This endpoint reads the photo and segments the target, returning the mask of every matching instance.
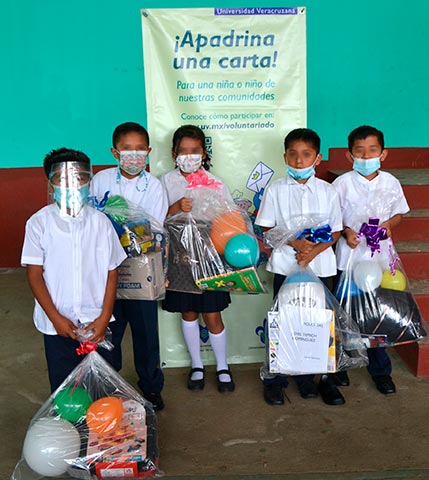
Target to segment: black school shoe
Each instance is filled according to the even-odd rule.
[[[396,388],[391,376],[387,375],[383,376],[376,376],[372,377],[374,381],[379,392],[385,395],[390,395],[396,393]]]
[[[191,369],[188,376],[187,388],[192,391],[199,390],[203,390],[203,389],[205,385],[205,370],[206,369],[197,367]],[[203,375],[202,379],[194,380],[192,378],[192,374],[196,372],[200,372],[204,374]]]
[[[162,410],[164,407],[164,403],[160,393],[147,393],[143,395],[145,399],[149,401],[152,405],[155,412]]]
[[[343,396],[335,384],[333,379],[327,375],[322,375],[322,376],[319,382],[318,389],[324,403],[328,405],[333,405],[335,406],[344,404],[345,400]]]
[[[220,393],[229,392],[233,392],[235,389],[235,384],[233,380],[232,374],[229,368],[228,369],[220,370],[216,372],[218,390]],[[229,382],[223,382],[219,380],[219,376],[223,374],[227,374],[231,377]]]
[[[334,382],[336,386],[348,386],[350,385],[350,381],[348,376],[347,371],[339,371],[334,374],[330,375]]]
[[[306,381],[301,381],[297,382],[298,389],[302,398],[304,399],[308,399],[315,398],[318,396],[318,390],[317,386],[314,382],[313,380],[304,380]]]
[[[284,403],[284,395],[282,387],[280,385],[272,384],[264,385],[264,399],[267,404],[272,405],[283,405]]]

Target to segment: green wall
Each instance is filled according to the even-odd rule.
[[[130,120],[145,123],[146,118],[141,37],[140,8],[177,7],[179,2],[164,0],[147,2],[140,0],[85,0],[3,0],[0,45],[2,57],[0,128],[1,136],[1,167],[39,166],[45,152],[61,146],[83,149],[97,164],[111,162],[109,150],[112,129],[119,123]],[[404,3],[390,0],[308,0],[297,3],[307,7],[308,89],[308,125],[320,133],[325,157],[328,147],[345,146],[347,133],[358,124],[369,123],[383,129],[389,146],[428,146],[426,120],[429,109],[429,98],[426,92],[429,82],[428,27],[429,3],[424,0]],[[296,4],[267,0],[257,2],[240,0],[201,2],[186,0],[179,4],[183,7],[295,6]],[[279,132],[279,140],[285,135]]]

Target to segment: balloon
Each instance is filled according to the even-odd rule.
[[[115,397],[103,397],[91,404],[91,405],[88,409],[86,416],[86,421],[89,429],[94,432],[99,433],[103,433],[108,432],[117,428],[121,422],[123,411],[122,399]]]
[[[339,283],[336,289],[335,295],[339,299],[355,296],[360,295],[363,293],[358,287],[354,281],[350,279],[351,280],[346,280],[343,282]]]
[[[58,417],[53,417],[49,418],[41,418],[34,423],[27,432],[24,442],[23,451],[23,456],[27,464],[33,471],[42,476],[55,477],[62,475],[66,472],[68,465],[64,460],[78,458],[80,454],[80,437],[78,432],[74,426],[69,422]]]
[[[380,287],[393,290],[404,291],[407,283],[406,278],[402,272],[397,269],[393,276],[390,270],[385,270],[382,275],[382,279],[380,285]]]
[[[231,237],[226,244],[224,253],[226,261],[232,266],[238,268],[244,268],[256,264],[259,257],[259,249],[257,240],[251,235],[244,233]]]
[[[313,282],[318,283],[318,279],[308,273],[304,271],[299,271],[287,277],[284,283],[294,283]]]
[[[62,418],[71,422],[77,422],[84,417],[92,401],[91,397],[89,395],[84,389],[78,387],[76,388],[67,388],[59,392],[53,399],[53,404],[56,411]]]
[[[226,244],[231,237],[237,234],[246,232],[247,231],[245,219],[240,212],[235,211],[231,211],[222,214],[213,221],[210,234],[211,240],[217,252],[223,255]]]
[[[370,292],[379,286],[381,282],[382,276],[382,270],[380,266],[377,262],[373,261],[362,261],[357,263],[353,270],[353,279],[359,289],[365,292]]]

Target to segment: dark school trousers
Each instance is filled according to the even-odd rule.
[[[288,386],[288,376],[283,374],[277,374],[272,378],[263,380],[264,385],[279,385],[285,388]],[[275,298],[281,287],[284,281],[287,277],[284,275],[274,274],[273,287],[273,299]],[[313,381],[315,376],[314,374],[306,374],[304,375],[300,375],[292,376],[296,384],[302,383],[308,381]],[[319,279],[328,287],[330,281],[332,277],[328,277]],[[266,332],[265,338],[268,339],[268,332]]]
[[[367,351],[369,363],[368,364],[367,369],[369,373],[372,377],[383,376],[390,376],[392,372],[392,365],[389,356],[385,347],[379,347],[375,348],[368,348]],[[334,293],[339,282],[342,272],[338,270],[337,274],[334,278],[334,288]]]
[[[80,347],[80,342],[68,337],[63,337],[59,335],[48,335],[44,334],[44,338],[45,354],[47,362],[48,371],[48,375],[52,393],[60,386],[67,377],[78,365],[86,356],[76,354],[76,348]],[[107,362],[113,366],[113,352],[100,347],[96,350]]]
[[[158,326],[158,306],[157,301],[137,300],[116,300],[113,313],[116,320],[109,325],[112,332],[112,342],[114,346],[113,355],[113,365],[116,370],[120,371],[122,367],[122,353],[121,344],[128,323],[131,329],[134,358],[134,364],[138,377],[138,385],[144,394],[155,393],[160,393],[164,384],[164,377],[160,365],[159,339]]]

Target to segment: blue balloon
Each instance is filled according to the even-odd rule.
[[[355,296],[357,296],[363,294],[362,290],[360,290],[354,281],[350,279],[351,280],[346,280],[338,284],[337,288],[335,292],[335,295],[337,299],[350,297]]]
[[[299,271],[295,273],[286,278],[287,279],[283,282],[286,283],[300,283],[309,282],[318,283],[318,279],[305,271]]]
[[[244,268],[256,264],[259,258],[259,249],[257,240],[251,235],[243,233],[235,235],[229,239],[225,246],[224,255],[227,262],[232,266],[238,268]]]

